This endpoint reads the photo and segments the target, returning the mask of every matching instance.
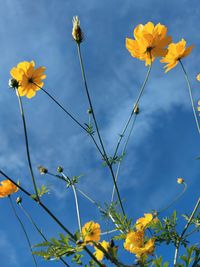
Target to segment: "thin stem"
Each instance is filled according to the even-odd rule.
[[[194,105],[194,101],[191,87],[187,73],[181,60],[179,60],[181,66],[184,73],[184,75],[186,82],[188,86],[189,94],[191,103],[194,116],[198,132],[200,135],[200,128],[199,123],[196,112]]]
[[[140,99],[144,91],[146,85],[149,78],[152,67],[152,62],[151,60],[151,64],[150,64],[144,81],[141,87],[137,98],[132,111],[131,112],[131,113],[126,123],[124,128],[121,133],[117,144],[116,147],[113,157],[114,158],[117,154],[117,152],[123,137],[129,125],[132,118],[135,113],[134,114],[134,109],[138,106]]]
[[[29,220],[30,222],[34,227],[39,234],[40,235],[41,235],[44,241],[48,241],[44,234],[42,232],[34,221],[32,217],[25,209],[21,203],[18,204],[23,212]],[[70,267],[64,259],[60,258],[59,259],[65,266]]]
[[[181,196],[182,198],[182,196],[185,192],[187,189],[187,185],[184,181],[183,184],[184,187],[181,193],[176,196],[170,203],[171,204],[169,204],[165,207],[156,213],[158,213],[159,214],[164,211],[171,207]]]
[[[32,166],[30,155],[28,139],[26,124],[24,110],[23,111],[23,106],[20,95],[19,94],[17,89],[16,88],[16,93],[18,98],[20,110],[23,123],[24,132],[25,140],[26,151],[28,162],[29,167],[32,179],[32,184],[33,182],[34,189],[36,196],[36,197],[39,202],[39,197],[36,184],[33,171]]]
[[[77,124],[83,129],[86,130],[86,129],[76,118],[61,105],[54,97],[43,88],[39,86],[35,83],[34,84],[39,88],[53,100],[66,114]]]
[[[123,157],[125,154],[125,152],[127,148],[128,143],[130,139],[130,137],[132,133],[133,127],[134,127],[137,115],[136,114],[132,123],[132,126],[131,127],[126,141],[121,155]],[[119,173],[121,165],[121,159],[118,163],[117,170],[115,176],[115,180],[117,184],[117,182]],[[114,198],[115,191],[115,187],[113,186],[112,196],[111,198],[111,202],[113,202]]]
[[[94,122],[97,133],[103,152],[103,157],[105,160],[110,170],[115,188],[117,193],[118,199],[123,213],[125,216],[125,212],[122,203],[119,191],[117,185],[115,181],[115,176],[113,171],[112,166],[109,162],[107,154],[104,146],[103,141],[101,137],[97,122],[93,107],[89,92],[87,84],[83,61],[81,53],[80,45],[81,44],[77,43],[78,54],[80,65],[82,76],[86,93],[88,100],[90,108]]]
[[[37,87],[41,89],[44,93],[52,99],[65,113],[66,114],[77,124],[87,133],[89,134],[89,135],[92,139],[95,145],[99,152],[102,156],[103,158],[103,154],[96,141],[93,135],[89,133],[85,127],[69,112],[55,99],[52,95],[43,88],[38,85],[37,84],[33,82]]]
[[[34,198],[33,198],[31,194],[20,185],[19,185],[2,171],[3,170],[0,170],[0,174],[1,174],[15,185],[28,196],[35,202],[44,210],[45,210],[50,217],[68,234],[70,236],[71,240],[72,241],[76,242],[77,241],[75,236],[64,226],[50,210],[41,202],[41,200],[38,201]],[[100,266],[102,266],[102,265],[90,251],[87,247],[82,248],[87,252],[94,261]]]
[[[80,235],[81,238],[82,236],[82,226],[81,222],[80,213],[79,204],[76,191],[76,188],[74,184],[72,184],[70,179],[71,178],[67,177],[63,172],[61,173],[64,178],[71,184],[74,195],[75,204],[76,208],[77,218]]]
[[[177,262],[179,249],[180,245],[180,243],[185,233],[192,222],[193,219],[196,212],[199,207],[200,203],[200,197],[197,201],[197,202],[191,214],[189,219],[182,232],[177,242],[175,251],[174,260],[174,266],[176,266]]]
[[[23,231],[27,241],[29,248],[30,249],[33,260],[36,267],[38,266],[34,255],[33,252],[30,240],[26,230],[23,224],[23,223],[19,217],[15,209],[14,205],[12,201],[11,196],[7,196],[9,197],[10,204],[14,214],[20,225]]]
[[[77,191],[87,199],[93,204],[97,206],[97,207],[100,211],[104,211],[102,207],[95,201],[81,190],[77,188]]]

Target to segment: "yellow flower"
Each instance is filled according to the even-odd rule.
[[[98,248],[96,246],[95,248],[96,252],[95,250],[94,255],[97,259],[97,260],[101,261],[102,260],[104,256],[104,252]],[[110,242],[104,241],[103,241],[99,243],[107,252],[109,247],[110,246],[109,243]]]
[[[196,77],[197,80],[200,81],[200,72]]]
[[[0,184],[0,198],[3,198],[8,196],[18,191],[18,187],[9,180],[4,180],[0,182],[1,186]]]
[[[134,29],[134,33],[135,40],[127,38],[126,39],[126,47],[132,56],[146,62],[146,65],[150,65],[154,60],[154,59],[158,57],[165,56],[167,52],[166,46],[172,41],[171,36],[166,36],[167,32],[167,27],[164,26],[159,23],[158,24],[154,26],[155,25],[151,22],[146,23],[148,24],[142,25],[144,24],[140,24]]]
[[[46,68],[44,67],[40,67],[36,69],[34,68],[35,66],[35,62],[33,61],[29,62],[25,61],[24,62],[20,62],[17,66],[11,69],[10,73],[13,78],[18,82],[18,92],[20,96],[25,96],[28,98],[32,98],[36,93],[43,85],[43,84],[42,80],[46,78],[46,75],[42,72],[44,72]]]
[[[133,231],[129,232],[125,240],[124,247],[127,250],[132,253],[136,255],[137,258],[141,258],[143,256],[151,254],[154,252],[155,246],[154,244],[155,242],[153,238],[149,239],[146,243],[144,240],[144,231]]]
[[[192,45],[186,48],[186,42],[183,38],[180,42],[176,43],[171,43],[168,47],[168,52],[165,57],[163,57],[160,61],[163,63],[168,63],[163,67],[166,68],[165,73],[167,72],[176,66],[181,59],[189,55],[191,52],[194,46]]]
[[[182,178],[177,178],[177,183],[179,184],[183,184],[184,183],[184,179]]]
[[[140,218],[136,221],[136,229],[138,230],[142,230],[148,227],[148,225],[152,222],[153,218],[153,216],[150,212],[149,214],[144,214],[144,217]]]
[[[99,242],[100,238],[100,226],[99,224],[92,221],[88,222],[82,227],[82,233],[83,241],[86,243],[90,243],[88,244],[92,245],[92,242]]]

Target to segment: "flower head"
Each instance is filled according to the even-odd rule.
[[[144,235],[144,231],[132,231],[128,233],[126,239],[125,238],[124,248],[130,252],[136,255],[137,258],[141,258],[142,256],[152,254],[154,250],[154,239],[152,238],[145,242]]]
[[[168,53],[160,60],[162,63],[166,63],[166,65],[164,66],[165,70],[166,68],[165,73],[167,72],[176,66],[181,59],[189,55],[191,52],[194,46],[192,45],[186,48],[186,42],[183,38],[180,42],[176,43],[171,43],[168,47]]]
[[[80,27],[80,21],[78,17],[79,16],[74,16],[72,21],[73,25],[72,32],[72,36],[76,43],[77,42],[79,45],[83,40],[83,33]]]
[[[200,72],[196,77],[197,80],[200,81]]]
[[[12,77],[13,78],[17,81],[18,87],[17,89],[20,96],[26,96],[27,98],[31,98],[36,95],[36,91],[40,90],[43,85],[43,84],[42,80],[46,78],[46,76],[44,72],[46,68],[44,67],[40,67],[36,69],[35,68],[35,62],[33,61],[29,62],[25,61],[24,62],[20,62],[17,66],[11,69],[10,73]]]
[[[177,183],[179,184],[183,184],[184,183],[184,179],[182,178],[177,178]]]
[[[150,212],[149,214],[144,214],[144,217],[139,218],[136,222],[136,229],[139,230],[143,230],[149,226],[149,225],[153,220],[153,216]]]
[[[0,182],[0,198],[3,198],[8,196],[18,191],[18,187],[9,180],[4,180]]]
[[[101,261],[102,260],[104,256],[104,252],[97,247],[95,245],[95,250],[94,255],[97,259],[97,260]],[[104,240],[105,241],[103,241],[99,243],[101,247],[103,247],[107,252],[108,250],[110,245],[109,242],[108,242]]]
[[[146,23],[148,24],[142,25],[144,24],[139,24],[134,30],[134,34],[135,40],[127,38],[126,39],[126,47],[132,56],[146,62],[146,65],[150,65],[154,60],[154,59],[158,57],[165,56],[167,52],[166,46],[171,42],[171,38],[170,36],[166,36],[167,32],[167,27],[164,26],[159,23],[158,24],[154,26],[155,25],[151,22]]]
[[[88,222],[82,227],[82,234],[83,240],[85,243],[92,244],[92,242],[99,242],[100,238],[100,226],[99,224],[92,221]]]

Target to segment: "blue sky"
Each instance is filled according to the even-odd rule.
[[[0,158],[0,167],[15,180],[20,179],[22,185],[31,191],[31,183],[25,151],[23,131],[16,95],[7,86],[10,69],[21,61],[35,60],[37,66],[45,66],[47,77],[44,88],[54,96],[83,123],[88,121],[87,113],[88,105],[82,82],[76,48],[71,36],[72,17],[78,14],[85,37],[82,47],[82,51],[88,83],[102,136],[109,154],[113,153],[118,137],[130,112],[147,71],[144,63],[131,57],[125,47],[125,37],[132,38],[133,28],[140,23],[152,22],[165,24],[168,28],[168,34],[172,36],[174,43],[185,37],[189,45],[194,44],[195,48],[189,57],[183,60],[184,65],[188,71],[193,89],[196,106],[200,95],[200,84],[194,79],[200,71],[199,61],[200,43],[198,28],[200,21],[199,0],[183,1],[172,0],[164,1],[152,0],[148,1],[116,0],[105,1],[79,0],[72,1],[62,0],[36,0],[32,2],[24,0],[5,0],[0,2],[0,54],[1,62],[0,75],[1,79],[0,110],[0,137],[1,141]],[[186,84],[180,66],[178,66],[167,74],[163,73],[163,65],[157,60],[153,66],[151,75],[140,104],[141,112],[136,122],[133,134],[128,147],[127,155],[122,165],[119,182],[119,186],[127,214],[135,219],[154,209],[161,209],[166,205],[182,190],[176,183],[177,177],[183,177],[189,186],[184,196],[170,209],[162,215],[167,215],[175,209],[181,214],[190,212],[199,195],[199,177],[200,163],[196,159],[200,154],[199,146],[200,142],[193,116]],[[23,99],[26,115],[32,160],[38,184],[46,184],[50,186],[50,194],[43,200],[73,232],[77,229],[72,192],[68,192],[64,186],[50,177],[39,176],[36,169],[37,165],[44,165],[53,173],[58,165],[62,165],[69,176],[83,174],[78,187],[102,204],[110,199],[112,184],[110,174],[101,165],[100,157],[90,139],[41,91],[31,100]],[[33,264],[27,248],[26,242],[9,206],[8,199],[2,199],[0,206],[1,219],[0,228],[0,256],[3,267],[22,267]],[[42,230],[50,237],[62,232],[41,210],[24,197],[24,206],[31,210]],[[93,219],[102,224],[102,228],[106,231],[106,226],[100,215],[90,203],[80,197],[82,219],[83,223]],[[31,234],[32,243],[41,242],[23,215],[21,216]],[[39,266],[61,266],[61,263],[47,263],[39,259]],[[173,253],[168,257],[172,258]]]

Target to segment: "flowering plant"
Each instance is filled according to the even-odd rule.
[[[76,43],[84,87],[89,105],[88,115],[89,123],[82,124],[75,116],[44,88],[45,67],[35,68],[35,62],[22,61],[10,70],[11,78],[8,85],[15,90],[18,99],[22,118],[28,164],[34,192],[27,191],[24,186],[12,179],[1,169],[0,174],[7,179],[1,182],[0,193],[1,198],[8,197],[12,208],[23,230],[28,242],[35,266],[38,266],[36,256],[42,257],[46,260],[57,260],[67,267],[71,264],[89,266],[120,266],[124,267],[145,266],[197,266],[200,261],[200,249],[199,244],[194,244],[191,237],[200,230],[200,214],[198,210],[200,203],[200,197],[190,215],[183,215],[185,222],[183,229],[179,232],[176,212],[166,217],[162,217],[162,213],[174,204],[187,189],[187,185],[183,178],[179,177],[176,182],[183,188],[180,194],[162,210],[153,210],[146,213],[136,220],[132,219],[132,215],[126,213],[126,208],[122,199],[118,181],[120,168],[124,161],[129,140],[134,128],[135,123],[140,113],[140,102],[148,81],[154,61],[159,57],[162,63],[167,63],[164,67],[166,73],[180,64],[187,84],[194,117],[199,135],[200,129],[197,113],[200,107],[195,108],[191,86],[182,59],[186,57],[191,53],[193,46],[186,47],[186,41],[183,39],[177,43],[172,43],[172,37],[167,35],[167,27],[159,23],[155,25],[151,22],[137,25],[134,30],[134,39],[126,38],[126,47],[131,56],[145,62],[148,69],[147,74],[132,108],[131,112],[115,146],[113,156],[109,155],[104,144],[88,86],[81,49],[84,37],[78,17],[74,17],[73,22],[72,37]],[[40,91],[44,92],[58,107],[80,127],[92,141],[102,160],[103,165],[107,168],[112,182],[112,189],[111,202],[100,205],[97,200],[92,198],[85,192],[79,189],[79,180],[82,175],[70,177],[65,173],[63,166],[59,166],[56,173],[52,173],[45,166],[38,166],[38,170],[41,175],[52,176],[59,182],[64,183],[67,188],[71,188],[73,192],[77,219],[77,231],[73,232],[68,225],[63,224],[57,217],[44,203],[42,199],[50,190],[44,185],[38,188],[32,164],[26,123],[22,97],[33,98]],[[43,241],[33,246],[31,244],[28,233],[12,200],[12,193],[23,193],[43,209],[55,223],[59,225],[64,233],[52,238],[46,237],[34,220],[33,215],[23,207],[21,196],[17,198],[17,204],[27,217]],[[100,223],[92,220],[82,224],[80,205],[80,195],[92,203],[105,219],[109,220],[112,224],[113,229],[102,232]],[[157,254],[157,247],[166,244],[173,244],[173,264],[170,258],[163,264],[163,254]],[[129,261],[124,257],[120,259],[120,253],[130,253],[131,257]],[[120,154],[119,152],[125,138],[125,142]],[[196,80],[200,80],[199,74]],[[70,259],[72,263],[68,263]]]

